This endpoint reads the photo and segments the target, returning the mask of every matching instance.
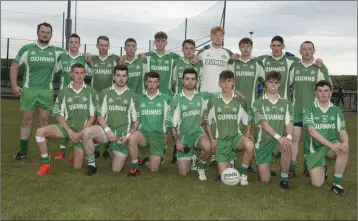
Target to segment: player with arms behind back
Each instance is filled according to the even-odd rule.
[[[281,76],[279,72],[275,71],[272,71],[266,74],[265,83],[268,92],[261,98],[255,101],[253,107],[255,122],[255,154],[260,180],[265,183],[269,182],[271,177],[270,166],[274,155],[281,153],[280,162],[281,173],[280,180],[280,186],[283,188],[289,188],[288,181],[288,176],[291,159],[291,144],[293,128],[293,114],[291,102],[286,99],[281,98],[279,91]]]
[[[219,175],[216,179],[217,183],[221,181],[221,175],[222,171],[228,168],[230,160],[231,160],[233,151],[242,150],[244,151],[243,161],[239,171],[241,175],[241,185],[248,185],[247,174],[247,169],[254,153],[254,145],[251,139],[242,134],[239,127],[240,122],[243,121],[247,131],[250,131],[251,126],[249,122],[247,105],[245,101],[239,101],[234,94],[233,89],[235,82],[234,72],[228,70],[220,73],[219,80],[220,87],[222,88],[222,92],[218,96],[214,96],[210,99],[208,104],[207,113],[205,117],[207,122],[206,129],[211,142],[212,152],[216,152],[216,160],[218,163],[218,169]],[[212,135],[212,130],[211,125],[215,122],[216,124],[216,131],[214,131],[215,139]]]
[[[53,106],[54,101],[53,92],[53,80],[56,68],[57,59],[64,50],[55,46],[49,45],[53,33],[52,26],[46,22],[38,25],[37,28],[37,34],[38,38],[35,43],[25,45],[18,52],[11,66],[10,73],[11,84],[13,92],[16,97],[20,96],[20,109],[22,113],[20,132],[20,151],[16,153],[13,159],[16,160],[20,160],[25,159],[28,149],[28,141],[30,136],[34,110],[38,108],[39,114],[40,127],[43,127],[49,124],[49,119]],[[17,83],[17,78],[20,65],[24,65],[23,87],[21,89]]]
[[[289,85],[294,85],[293,96],[294,124],[294,129],[292,143],[292,160],[291,164],[289,177],[294,177],[296,174],[296,166],[297,158],[299,150],[299,142],[303,125],[303,109],[305,108],[315,100],[315,85],[318,81],[323,80],[327,80],[331,82],[330,74],[325,66],[318,67],[314,62],[314,57],[315,49],[314,44],[310,41],[306,41],[301,44],[300,49],[300,53],[302,57],[300,62],[296,62],[293,66],[291,70],[290,77],[290,81]],[[305,162],[305,171],[307,170]]]
[[[129,151],[132,163],[132,168],[128,176],[136,176],[140,175],[138,161],[138,146],[149,148],[149,162],[148,167],[152,173],[158,171],[165,146],[166,138],[166,134],[168,130],[168,111],[171,97],[158,91],[160,78],[159,74],[155,72],[149,72],[145,74],[145,84],[147,89],[145,93],[140,94],[139,101],[141,107],[140,118],[141,119],[138,130],[132,133],[129,138],[128,143]],[[146,158],[144,162],[148,162]]]
[[[124,65],[118,65],[114,67],[114,84],[110,87],[100,92],[100,99],[99,112],[97,117],[97,121],[99,125],[95,125],[87,128],[83,131],[83,138],[82,140],[88,163],[88,170],[87,174],[91,176],[93,174],[97,172],[94,153],[95,150],[94,143],[105,144],[110,143],[112,152],[112,172],[120,172],[124,166],[128,153],[128,147],[126,143],[131,132],[133,132],[138,128],[139,122],[139,112],[138,97],[135,92],[129,90],[126,84],[128,79],[128,68]],[[131,128],[132,123],[133,123],[133,127]]]
[[[43,164],[37,173],[39,175],[45,175],[50,172],[50,158],[48,154],[48,150],[46,140],[46,138],[50,138],[63,139],[72,143],[74,147],[74,168],[78,169],[82,168],[84,157],[83,147],[81,141],[82,137],[81,133],[83,129],[92,125],[95,121],[95,116],[98,110],[98,105],[99,101],[98,96],[94,89],[88,86],[84,83],[85,71],[85,66],[79,63],[75,63],[71,68],[71,72],[72,82],[60,91],[55,103],[53,114],[58,122],[58,124],[54,124],[39,128],[36,133],[36,141],[38,145]]]
[[[348,140],[348,135],[346,131],[344,116],[341,109],[337,106],[333,105],[330,101],[332,94],[332,87],[329,81],[323,80],[316,83],[315,88],[316,100],[304,109],[303,116],[304,127],[307,138],[305,140],[305,156],[309,172],[312,185],[316,187],[322,186],[324,182],[324,168],[326,165],[326,157],[333,159],[335,159],[333,184],[331,188],[332,191],[338,194],[343,194],[344,190],[340,183],[347,165],[349,149]]]
[[[194,68],[184,69],[183,76],[183,89],[181,93],[174,96],[170,106],[170,124],[171,130],[177,150],[176,154],[177,158],[178,172],[180,176],[186,176],[190,170],[190,163],[194,154],[200,149],[200,153],[198,165],[199,180],[207,180],[205,173],[206,164],[209,159],[211,150],[210,146],[210,142],[201,125],[201,119],[204,115],[205,109],[205,102],[201,95],[195,89],[198,78],[198,74]]]

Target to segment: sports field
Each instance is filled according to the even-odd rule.
[[[329,164],[329,175],[328,182],[320,189],[313,188],[309,183],[309,179],[302,176],[302,150],[300,154],[298,169],[298,176],[290,181],[290,190],[282,190],[279,186],[279,177],[273,177],[272,182],[266,185],[260,183],[255,174],[248,173],[249,183],[249,187],[231,186],[215,183],[216,170],[207,168],[208,181],[204,182],[198,180],[196,171],[192,171],[188,177],[177,177],[176,166],[166,162],[157,174],[152,174],[143,168],[140,176],[135,178],[126,176],[129,170],[127,165],[124,171],[118,174],[111,172],[109,161],[101,158],[96,162],[99,170],[92,178],[84,175],[85,170],[73,171],[73,167],[67,160],[59,161],[52,160],[52,172],[43,178],[35,174],[39,168],[41,161],[34,137],[34,129],[30,143],[28,158],[22,161],[13,161],[12,156],[18,151],[19,141],[19,127],[20,121],[19,100],[1,100],[1,141],[2,153],[1,157],[2,199],[2,219],[32,220],[36,219],[57,220],[64,220],[68,219],[81,220],[95,219],[100,220],[146,219],[187,220],[209,219],[232,220],[265,219],[278,220],[356,220],[357,174],[357,119],[356,115],[346,115],[347,130],[350,137],[350,154],[349,163],[341,184],[345,190],[345,195],[337,195],[330,191],[333,176],[332,171],[332,164]],[[51,141],[49,146],[52,159],[59,148],[59,142]],[[274,170],[279,173],[277,161],[273,166]],[[38,126],[37,116],[34,120],[34,128]],[[171,156],[170,149],[167,159]]]

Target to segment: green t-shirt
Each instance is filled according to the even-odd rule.
[[[80,53],[77,56],[73,57],[67,52],[68,53],[63,53],[59,56],[58,61],[58,65],[59,65],[58,69],[61,70],[61,82],[60,89],[61,89],[67,86],[71,83],[71,68],[73,64],[78,63],[79,63],[85,66],[85,73],[89,75],[92,75],[92,68],[90,63],[86,61],[86,59],[84,55]]]
[[[158,91],[157,95],[151,98],[147,96],[147,92],[140,94],[139,98],[140,108],[141,109],[140,116],[141,121],[140,124],[139,129],[145,131],[149,132],[162,133],[166,133],[168,130],[168,119],[169,107],[171,100],[170,95],[163,94]]]
[[[79,132],[83,130],[87,122],[88,117],[97,115],[99,108],[99,97],[95,90],[91,87],[84,84],[82,88],[78,91],[75,91],[72,86],[71,82],[67,87],[65,87],[59,92],[58,96],[54,105],[53,114],[54,117],[63,117],[66,121],[69,127],[75,132]]]
[[[127,133],[130,131],[131,123],[136,121],[140,121],[140,112],[139,107],[138,96],[135,92],[128,89],[128,88],[123,92],[119,95],[115,90],[115,86],[113,85],[109,88],[105,89],[100,92],[100,107],[99,116],[102,116],[106,121],[111,130],[121,133]]]
[[[255,148],[261,148],[271,142],[274,138],[269,134],[262,128],[261,124],[265,122],[269,124],[279,135],[284,136],[286,129],[286,125],[293,123],[293,112],[291,103],[289,100],[279,97],[276,102],[272,102],[268,99],[266,93],[263,97],[255,101],[253,108],[255,124],[254,136],[255,138]]]
[[[148,71],[152,71],[157,72],[160,76],[160,86],[159,88],[160,92],[166,94],[171,95],[173,94],[172,90],[173,82],[173,74],[174,60],[180,57],[180,56],[172,52],[168,52],[162,55],[159,55],[155,52],[148,52],[144,54],[147,56],[147,67]]]
[[[145,74],[147,71],[147,65],[146,61],[142,59],[137,55],[133,61],[129,62],[130,61],[125,61],[125,64],[128,68],[128,80],[127,85],[129,89],[137,93],[138,94],[142,93],[145,91],[145,87],[144,82]]]
[[[189,68],[193,68],[197,71],[198,75],[197,88],[195,88],[199,91],[200,80],[202,72],[202,63],[203,62],[199,61],[200,62],[195,64],[191,62],[187,63],[189,62],[184,61],[184,58],[181,57],[181,58],[176,59],[174,62],[173,77],[174,85],[174,94],[177,94],[181,92],[183,88],[183,74],[184,70]]]
[[[315,128],[318,133],[331,142],[335,142],[340,140],[340,136],[339,131],[346,131],[345,122],[344,116],[341,109],[337,106],[330,103],[327,110],[322,110],[317,101],[314,101],[304,109],[303,113],[304,117],[303,118],[304,128],[307,128],[311,126]],[[313,153],[315,152],[324,146],[309,135],[307,129],[305,135],[306,137],[305,142],[305,153]]]
[[[174,127],[177,128],[177,132],[180,137],[187,136],[202,130],[201,123],[201,117],[203,117],[206,108],[204,98],[198,93],[200,92],[195,91],[192,97],[188,98],[182,90],[182,92],[174,96],[170,105],[169,111],[170,123],[170,127]]]
[[[248,116],[247,105],[245,101],[239,101],[234,94],[232,98],[228,101],[224,100],[221,93],[217,96],[213,96],[209,101],[205,118],[207,124],[211,125],[216,122],[216,129],[214,133],[216,139],[224,139],[235,136],[238,134],[242,134],[239,127],[241,120],[244,125],[248,125]]]
[[[293,96],[294,120],[295,123],[302,122],[303,118],[303,109],[313,102],[315,98],[315,85],[318,81],[323,80],[328,80],[332,84],[330,76],[326,67],[324,65],[320,68],[314,64],[307,65],[307,66],[300,62],[294,64],[290,74],[290,85],[294,85]]]
[[[100,91],[107,88],[111,87],[113,83],[114,67],[118,64],[119,60],[119,56],[114,54],[108,54],[107,58],[102,59],[97,55],[93,55],[92,58],[92,63],[93,73],[91,85],[95,90]]]
[[[24,45],[19,51],[14,59],[14,62],[19,65],[24,65],[23,87],[27,88],[42,89],[53,89],[53,84],[54,74],[59,70],[56,70],[56,66],[57,60],[60,55],[65,52],[62,48],[57,47],[49,45],[44,48],[40,47],[36,41],[35,43]]]

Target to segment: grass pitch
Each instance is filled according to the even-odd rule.
[[[1,100],[1,141],[2,219],[51,220],[87,220],[91,219],[104,220],[142,219],[191,220],[205,219],[230,220],[246,220],[250,219],[261,220],[269,219],[282,220],[356,220],[357,160],[357,134],[356,115],[346,115],[347,128],[350,138],[350,156],[348,166],[343,178],[342,183],[346,193],[341,196],[336,195],[330,191],[333,175],[333,165],[329,163],[329,178],[322,188],[316,189],[311,186],[308,178],[302,176],[303,168],[303,158],[301,148],[298,163],[298,176],[290,181],[291,190],[282,190],[279,186],[279,177],[273,177],[271,183],[265,185],[259,182],[256,174],[248,173],[249,186],[245,187],[238,186],[232,187],[221,184],[215,183],[216,171],[212,168],[207,169],[208,180],[204,183],[198,180],[196,171],[192,171],[188,177],[178,177],[175,165],[170,164],[171,154],[171,148],[167,154],[167,161],[156,174],[152,174],[145,168],[141,169],[141,176],[134,178],[125,177],[130,168],[127,164],[124,171],[118,174],[111,172],[110,161],[100,158],[97,162],[99,170],[93,177],[84,176],[85,170],[74,171],[72,165],[67,160],[57,161],[53,159],[59,148],[59,141],[51,141],[49,146],[52,157],[52,170],[50,174],[44,177],[37,176],[36,172],[40,165],[41,161],[34,137],[34,129],[29,144],[28,159],[21,161],[13,161],[12,157],[19,148],[19,137],[20,113],[18,100]],[[39,127],[37,116],[34,120],[33,128]],[[271,166],[279,174],[278,162]]]

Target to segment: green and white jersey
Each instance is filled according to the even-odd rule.
[[[273,137],[264,130],[261,125],[264,122],[270,125],[279,135],[284,136],[286,129],[286,125],[293,124],[293,114],[292,105],[290,101],[286,99],[282,99],[280,96],[275,102],[270,101],[265,93],[264,97],[255,101],[253,106],[255,125],[255,148],[259,148],[263,147],[269,143],[275,138]]]
[[[66,52],[61,48],[49,45],[45,47],[38,46],[37,40],[35,43],[24,45],[19,51],[14,59],[14,62],[19,65],[25,64],[24,65],[23,87],[27,88],[42,89],[53,89],[53,83],[54,75],[57,71],[56,66],[57,60],[61,53]]]
[[[166,94],[171,95],[173,94],[172,90],[173,82],[173,74],[174,60],[180,57],[180,56],[175,53],[171,52],[166,52],[165,54],[161,55],[160,55],[155,52],[148,52],[144,54],[147,56],[147,67],[148,71],[152,71],[157,72],[160,76],[160,86],[159,88],[160,92]]]
[[[222,91],[218,84],[219,80],[219,76],[221,72],[225,70],[229,70],[228,64],[230,60],[233,53],[229,50],[225,48],[216,49],[212,47],[208,49],[203,48],[199,51],[198,55],[199,59],[203,64],[203,71],[202,76],[200,82],[200,92],[214,92],[218,93]]]
[[[180,58],[175,60],[174,63],[173,75],[174,87],[174,94],[177,94],[181,92],[183,88],[183,74],[184,70],[189,68],[193,68],[197,71],[198,75],[197,89],[199,92],[199,88],[202,71],[202,63],[200,60],[199,63],[195,64],[191,62],[186,62],[183,57]]]
[[[246,61],[240,60],[235,60],[231,66],[231,68],[235,75],[235,90],[237,90],[244,94],[246,100],[249,107],[252,107],[257,95],[258,88],[257,87],[259,80],[265,80],[265,72],[261,62],[254,59],[251,59]]]
[[[216,130],[214,134],[216,139],[225,139],[234,136],[238,134],[242,134],[240,130],[239,125],[242,120],[243,125],[248,125],[248,116],[247,105],[245,101],[239,101],[234,93],[233,93],[232,97],[229,101],[225,101],[221,93],[217,96],[213,96],[209,101],[205,118],[207,124],[211,125],[216,122]]]
[[[171,100],[170,95],[163,94],[159,92],[153,97],[149,97],[146,92],[139,95],[139,101],[141,109],[140,116],[141,121],[140,124],[139,129],[147,132],[166,133],[168,130],[168,119],[169,107]]]
[[[328,108],[326,110],[322,109],[317,101],[314,101],[304,109],[304,115],[303,120],[304,126],[307,130],[308,127],[314,127],[318,133],[331,142],[339,141],[340,137],[339,132],[342,131],[346,131],[345,122],[344,116],[341,109],[337,106],[330,103]],[[305,153],[314,153],[318,150],[324,146],[309,135],[306,129],[306,138],[305,141],[307,145],[305,145]]]
[[[80,90],[76,91],[73,87],[71,82],[68,86],[63,88],[59,93],[54,105],[53,114],[54,117],[63,117],[66,121],[69,127],[75,132],[79,132],[83,130],[86,124],[89,117],[97,115],[99,108],[99,96],[93,88],[83,84],[83,86]]]
[[[92,75],[92,68],[90,63],[86,61],[86,59],[84,55],[80,53],[77,56],[73,57],[67,52],[68,53],[63,53],[59,56],[58,61],[58,69],[61,70],[61,84],[60,89],[61,89],[68,86],[71,82],[71,68],[73,64],[78,63],[79,63],[85,66],[85,73],[89,75]]]
[[[265,72],[267,73],[272,71],[276,71],[280,73],[281,75],[281,82],[279,92],[279,94],[282,98],[287,99],[289,98],[289,82],[290,78],[289,74],[292,67],[295,62],[299,62],[300,60],[299,58],[292,56],[287,56],[283,53],[281,57],[277,58],[275,58],[271,55],[265,55],[257,57],[256,59],[261,61],[264,67]]]
[[[138,94],[142,93],[145,91],[145,87],[144,82],[145,74],[147,71],[147,63],[137,55],[136,55],[134,60],[130,62],[125,60],[125,64],[128,68],[128,78],[127,87]]]
[[[177,132],[180,137],[190,135],[199,131],[202,131],[201,122],[200,118],[204,116],[205,108],[206,110],[205,102],[203,98],[199,93],[200,92],[195,91],[192,97],[188,97],[184,94],[184,90],[182,92],[174,96],[171,103],[169,110],[170,127],[173,127],[177,128]]]
[[[294,119],[294,123],[302,122],[303,118],[303,109],[310,104],[315,100],[315,85],[318,81],[323,80],[328,80],[332,84],[329,72],[325,66],[319,67],[313,63],[306,65],[301,62],[297,62],[299,63],[294,64],[290,74],[290,85],[294,84],[293,97]]]
[[[92,58],[92,64],[93,72],[91,85],[95,90],[100,91],[107,88],[111,87],[113,83],[114,67],[118,64],[119,60],[119,56],[112,54],[108,53],[107,57],[104,58],[100,58],[99,55],[93,55]]]
[[[98,115],[103,117],[106,121],[111,130],[116,131],[122,133],[127,133],[130,131],[131,123],[136,121],[140,121],[140,112],[139,108],[138,95],[132,91],[127,88],[121,93],[117,93],[115,89],[115,85],[113,85],[109,88],[105,89],[101,91],[100,96],[100,111]]]

